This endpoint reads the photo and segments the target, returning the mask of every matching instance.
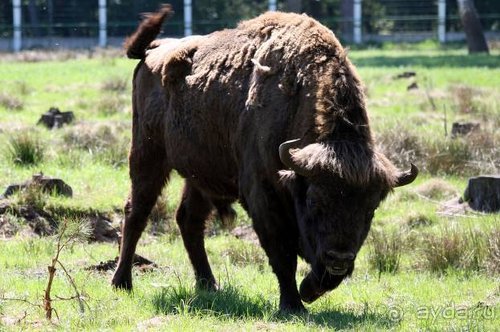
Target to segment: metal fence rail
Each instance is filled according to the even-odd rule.
[[[18,51],[22,49],[43,48],[88,48],[120,45],[125,37],[134,31],[140,18],[138,13],[153,11],[165,0],[135,1],[127,1],[128,5],[119,0],[40,0],[36,1],[8,0],[0,0],[0,51]],[[356,43],[388,41],[415,41],[432,38],[444,42],[464,39],[460,22],[454,0],[355,0],[344,2],[350,4],[350,8],[340,10],[340,1],[314,1],[305,11],[332,29],[344,43]],[[245,8],[235,8],[219,13],[216,7],[210,8],[204,3],[193,0],[172,0],[177,13],[166,25],[164,29],[168,35],[176,37],[193,34],[205,34],[216,30],[235,26],[239,20],[256,15],[268,9],[285,10],[285,0],[251,0]],[[500,12],[478,13],[489,38],[500,39]]]

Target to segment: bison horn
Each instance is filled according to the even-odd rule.
[[[410,184],[411,183],[415,180],[419,172],[418,168],[412,163],[411,165],[411,169],[407,171],[401,172],[397,179],[395,187],[398,187]]]
[[[282,143],[279,147],[279,154],[281,162],[290,169],[299,175],[306,176],[310,175],[310,172],[311,171],[299,166],[292,158],[291,154],[289,150],[293,148],[297,148],[300,144],[300,139],[292,139],[294,140],[289,140]]]

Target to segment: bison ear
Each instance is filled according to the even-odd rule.
[[[193,61],[193,57],[197,49],[194,45],[191,47],[184,47],[169,54],[165,60],[161,71],[162,75],[162,85],[165,86],[175,84],[187,76],[191,69]]]

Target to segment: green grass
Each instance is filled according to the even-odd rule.
[[[393,275],[383,274],[380,278],[364,264],[359,266],[352,278],[336,290],[309,306],[309,314],[295,317],[280,315],[277,311],[278,293],[274,277],[269,267],[257,269],[251,263],[244,267],[231,264],[228,258],[216,254],[238,240],[225,236],[208,239],[207,245],[214,270],[222,289],[219,293],[196,292],[193,286],[193,278],[181,240],[167,241],[163,238],[145,238],[140,245],[139,253],[155,261],[161,267],[153,272],[134,274],[135,290],[133,295],[112,291],[109,284],[111,274],[85,271],[84,267],[115,256],[117,249],[102,244],[78,245],[62,256],[86,300],[88,306],[83,316],[77,311],[76,303],[57,301],[53,304],[62,320],[56,323],[60,329],[123,329],[134,328],[146,323],[155,317],[159,317],[157,329],[203,329],[214,330],[233,328],[243,330],[255,327],[299,330],[303,329],[346,328],[376,330],[388,328],[408,329],[419,328],[424,329],[428,326],[445,327],[450,324],[460,328],[469,324],[480,324],[487,330],[493,328],[498,321],[491,317],[494,313],[498,318],[498,308],[485,306],[482,310],[479,303],[488,303],[498,297],[497,281],[481,274],[475,274],[465,278],[459,274],[453,274],[440,278],[429,272],[407,271]],[[4,297],[25,298],[31,302],[40,303],[46,280],[46,267],[54,249],[49,240],[35,240],[17,239],[4,242],[0,265],[4,271],[0,279]],[[31,313],[17,328],[32,329],[37,326],[52,326],[43,320],[43,312],[25,303],[5,300],[2,304],[2,314],[8,317],[22,317],[24,310]],[[478,316],[465,319],[450,319],[441,316],[422,318],[421,310],[452,310],[465,310]],[[71,297],[72,291],[62,275],[58,273],[54,287],[54,293],[62,297]]]
[[[221,289],[217,294],[195,291],[193,273],[173,219],[183,181],[174,173],[157,210],[155,225],[147,230],[158,235],[145,234],[138,245],[138,253],[154,261],[159,267],[149,272],[134,271],[134,292],[130,295],[110,288],[111,272],[97,273],[84,268],[114,258],[118,253],[117,244],[97,243],[78,244],[63,251],[61,259],[72,276],[87,305],[81,314],[75,301],[56,300],[53,305],[59,317],[52,325],[45,320],[41,304],[47,280],[47,267],[55,250],[54,237],[28,237],[22,233],[22,219],[9,213],[0,216],[0,224],[7,220],[16,223],[17,235],[0,239],[0,330],[208,330],[368,330],[494,330],[499,324],[499,215],[471,214],[450,216],[443,213],[441,203],[464,192],[468,174],[481,171],[498,172],[500,109],[500,60],[498,49],[490,56],[468,56],[463,48],[440,49],[430,45],[396,48],[390,45],[375,49],[352,50],[350,56],[367,88],[368,104],[374,132],[393,160],[403,168],[415,162],[424,171],[413,185],[395,190],[377,211],[373,223],[377,241],[369,240],[359,253],[353,276],[335,290],[308,306],[309,314],[296,316],[278,314],[279,294],[276,279],[260,246],[237,239],[220,229],[207,239],[207,252]],[[73,189],[73,199],[45,195],[39,198],[41,207],[62,219],[81,216],[83,211],[98,211],[119,217],[130,186],[125,155],[130,138],[130,81],[136,61],[100,56],[65,57],[57,61],[26,62],[0,59],[0,95],[9,97],[0,106],[0,140],[6,145],[10,137],[36,134],[44,148],[43,156],[34,164],[18,164],[9,153],[0,153],[0,191],[12,182],[22,182],[39,172],[64,179]],[[75,112],[76,122],[60,130],[49,130],[35,126],[39,116],[52,106]],[[444,136],[444,108],[449,131],[453,121],[480,121],[483,134],[463,141]],[[53,295],[70,298],[75,293],[60,270],[54,281]],[[251,223],[241,207],[237,204],[238,225]],[[308,272],[308,265],[300,260],[297,275],[298,283]],[[408,79],[393,79],[403,71],[415,71],[418,76]],[[407,91],[406,86],[416,80],[419,90]],[[10,200],[16,204],[24,204],[20,194]],[[13,110],[11,101],[24,106]]]

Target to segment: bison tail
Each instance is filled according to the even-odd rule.
[[[162,25],[165,19],[173,14],[172,7],[168,4],[163,4],[156,13],[148,13],[144,15],[144,18],[135,32],[125,40],[124,47],[126,50],[127,57],[133,59],[142,59],[145,57],[146,51],[151,42],[155,40],[160,31]]]

